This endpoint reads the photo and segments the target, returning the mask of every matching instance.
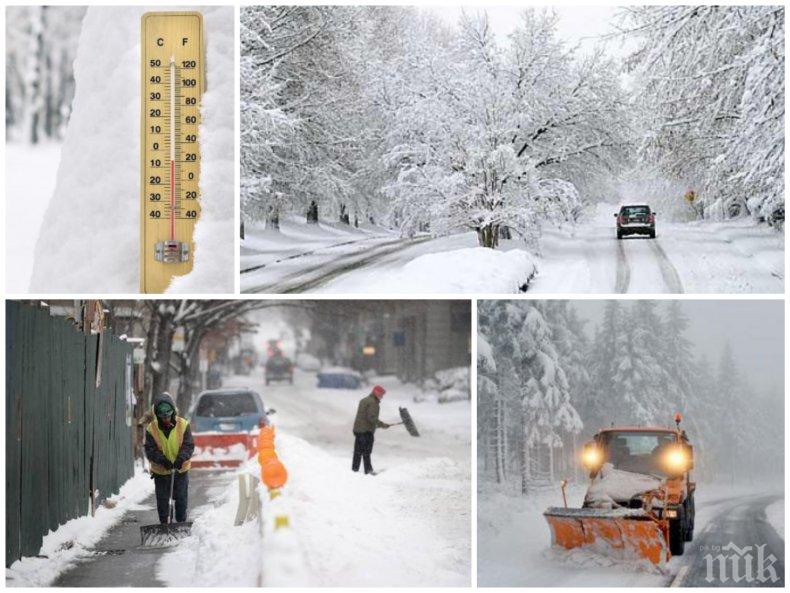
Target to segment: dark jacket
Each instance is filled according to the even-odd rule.
[[[360,400],[353,428],[354,435],[367,432],[375,432],[376,428],[383,428],[389,426],[379,420],[380,404],[379,400],[372,393]]]
[[[171,464],[157,445],[152,435],[146,429],[145,434],[145,443],[144,448],[147,459],[152,462],[169,468]],[[194,443],[191,431],[191,426],[188,425],[184,433],[182,443],[176,458],[176,467],[192,457],[194,450]],[[167,438],[170,433],[175,427],[178,411],[173,400],[168,393],[163,393],[155,398],[151,410],[155,410],[158,404],[165,401],[171,404],[174,410],[171,420],[171,424],[170,428],[165,428],[159,418],[154,414],[159,428]]]

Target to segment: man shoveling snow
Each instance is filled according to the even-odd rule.
[[[381,385],[375,385],[370,394],[360,400],[353,428],[355,439],[352,464],[352,471],[359,472],[360,462],[364,460],[364,474],[376,475],[372,466],[371,457],[374,441],[374,435],[376,428],[388,429],[390,425],[379,420],[380,402],[386,391]]]

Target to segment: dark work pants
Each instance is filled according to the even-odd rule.
[[[366,474],[373,472],[371,457],[374,441],[374,432],[364,432],[362,433],[355,433],[355,439],[353,455],[352,468],[355,472],[359,470],[361,460],[364,461],[364,470]]]
[[[187,518],[188,492],[188,472],[186,473],[176,473],[173,488],[173,497],[175,500],[175,515],[174,522],[185,522]],[[165,476],[154,474],[156,501],[157,499],[157,507],[160,523],[167,523],[169,509],[170,487],[171,479],[169,475]]]

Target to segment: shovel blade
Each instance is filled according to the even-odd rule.
[[[659,524],[650,517],[639,511],[620,513],[616,511],[589,509],[549,509],[544,513],[552,534],[552,545],[566,549],[588,546],[594,551],[610,556],[626,560],[643,557],[655,565],[663,565],[670,557],[665,535]]]
[[[141,526],[141,546],[148,548],[168,547],[176,544],[183,539],[190,535],[192,522],[185,522],[181,523],[160,524]]]
[[[419,437],[420,435],[406,407],[399,407],[399,412],[404,426],[411,436],[415,437]]]

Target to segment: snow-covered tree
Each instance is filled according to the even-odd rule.
[[[727,218],[749,213],[756,218],[781,227],[784,220],[784,6],[643,6],[622,8],[623,29],[638,42],[638,47],[629,60],[646,129],[642,158],[645,162],[658,163],[667,175],[684,182],[701,197],[706,216]]]
[[[62,140],[70,114],[75,85],[72,64],[74,60],[85,7],[13,6],[6,9],[6,131],[7,139],[35,144],[47,140]]]

